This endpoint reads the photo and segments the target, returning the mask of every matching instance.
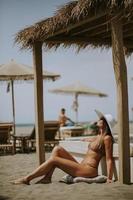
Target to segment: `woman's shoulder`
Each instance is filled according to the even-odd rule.
[[[105,135],[104,138],[104,142],[112,142],[112,137],[109,135]]]

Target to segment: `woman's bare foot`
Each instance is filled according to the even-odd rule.
[[[26,179],[28,178],[22,178],[12,181],[11,182],[11,183],[16,185],[23,184],[30,185],[30,182]]]
[[[36,182],[36,184],[48,184],[52,182],[51,179],[52,178],[44,178],[46,177],[43,178]]]

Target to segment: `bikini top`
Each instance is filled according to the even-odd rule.
[[[89,149],[91,149],[91,150],[100,154],[103,156],[105,155],[105,151],[104,140],[104,135],[100,135],[95,139],[97,140],[92,141],[89,145]]]

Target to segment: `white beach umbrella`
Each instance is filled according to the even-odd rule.
[[[33,68],[23,64],[19,64],[17,63],[12,59],[9,63],[0,65],[0,81],[9,81],[7,82],[11,83],[12,102],[13,115],[14,133],[15,135],[15,110],[14,93],[14,81],[19,81],[23,80],[24,81],[33,80],[34,78],[34,70]],[[43,71],[43,79],[50,79],[54,81],[55,80],[61,76],[58,74],[46,71]]]
[[[78,101],[78,96],[81,95],[92,96],[107,97],[107,94],[105,94],[97,90],[84,85],[78,81],[79,82],[76,82],[73,84],[59,88],[50,90],[49,91],[53,93],[68,94],[74,95],[74,99],[73,104],[72,106],[76,114],[76,122],[78,122],[78,106],[79,108]]]

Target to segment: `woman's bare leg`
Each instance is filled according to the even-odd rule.
[[[91,166],[82,164],[77,162],[62,158],[58,157],[55,157],[53,160],[55,166],[60,169],[67,173],[68,174],[74,177],[80,176],[85,177],[93,177],[97,175],[97,169],[92,167]]]
[[[51,154],[51,157],[59,157],[67,159],[72,161],[77,162],[75,158],[71,157],[73,156],[63,148],[61,146],[58,146],[54,147],[54,148]],[[39,183],[45,183],[43,184],[47,183],[51,183],[52,176],[55,169],[55,167],[53,167],[41,180],[37,181],[37,185]]]
[[[78,163],[76,159],[67,151],[62,147],[58,145],[59,146],[56,146],[53,150],[51,154],[52,157],[59,157],[67,159]]]
[[[34,171],[30,174],[22,179],[18,180],[15,184],[22,183],[29,184],[29,182],[33,179],[43,175],[49,173],[50,169],[51,171],[53,167],[57,167],[67,173],[73,176],[93,177],[97,175],[97,170],[94,168],[90,167],[87,165],[83,165],[71,160],[66,159],[59,157],[50,157],[46,162],[41,165]]]
[[[12,183],[18,184],[25,183],[25,184],[29,184],[32,179],[37,177],[45,175],[44,176],[40,181],[36,182],[38,183],[46,183],[51,182],[51,178],[54,171],[56,167],[57,166],[53,165],[51,166],[50,162],[56,157],[61,157],[67,160],[70,160],[76,163],[78,162],[63,148],[59,146],[56,146],[53,150],[51,154],[51,157],[45,162],[41,165],[32,173],[25,177],[17,180]],[[43,172],[42,170],[43,168]]]
[[[31,173],[24,177],[17,180],[13,181],[14,184],[27,184],[29,185],[31,180],[38,177],[42,176],[46,174],[50,171],[52,171],[50,170],[54,167],[53,162],[53,160],[50,158],[42,164]]]
[[[95,176],[97,171],[96,169],[87,165],[83,165],[78,163],[74,161],[55,156],[55,157],[48,158],[50,159],[44,163],[34,171],[34,172],[27,176],[27,180],[32,180],[34,178],[41,176],[45,174],[46,176],[53,168],[55,169],[56,167],[73,176],[80,176],[87,177],[85,176],[91,177]]]

